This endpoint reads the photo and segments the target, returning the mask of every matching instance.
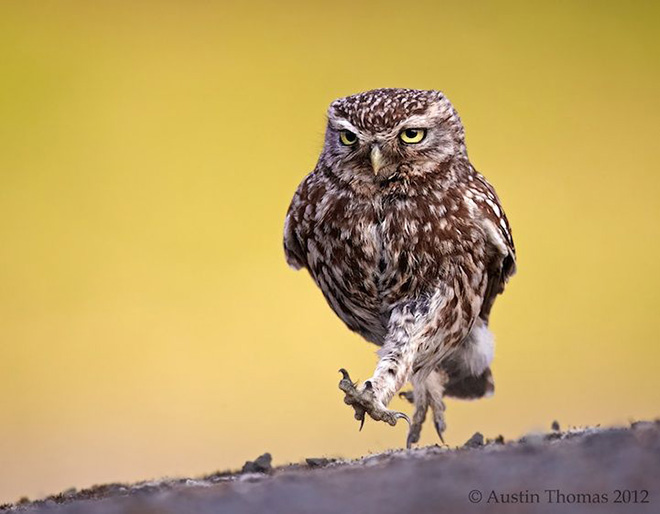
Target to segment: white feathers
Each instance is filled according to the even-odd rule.
[[[487,233],[488,237],[492,244],[494,244],[502,255],[507,255],[509,252],[508,245],[504,238],[503,238],[501,230],[497,228],[491,220],[485,219],[487,220],[483,220],[482,225]]]
[[[486,325],[479,319],[473,327],[460,349],[456,354],[463,369],[469,372],[473,376],[478,376],[485,371],[492,361],[494,356],[494,337]]]
[[[490,207],[493,211],[497,217],[501,217],[501,211],[499,207],[491,200],[487,198],[485,200],[486,202]]]

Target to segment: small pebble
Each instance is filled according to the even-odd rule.
[[[484,437],[480,432],[476,432],[464,445],[464,447],[471,448],[475,448],[480,447],[484,445]]]
[[[269,473],[272,469],[272,457],[270,453],[265,453],[260,456],[254,461],[247,461],[244,465],[242,469],[242,473]]]

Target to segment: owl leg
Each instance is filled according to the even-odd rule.
[[[448,377],[447,373],[440,369],[436,369],[430,373],[426,380],[426,389],[428,396],[429,404],[432,410],[433,414],[434,425],[440,439],[444,445],[443,433],[446,427],[445,418],[445,405],[443,399],[446,385],[448,381]]]
[[[369,414],[373,419],[385,421],[391,425],[395,425],[398,419],[405,419],[410,425],[410,420],[405,414],[388,410],[386,407],[394,395],[410,378],[413,362],[417,354],[418,337],[417,326],[428,311],[426,302],[415,302],[401,307],[391,314],[387,338],[379,353],[380,358],[373,376],[359,389],[351,382],[347,372],[342,371],[344,378],[339,382],[339,387],[345,394],[344,402],[354,407],[356,419],[363,421],[365,413]]]
[[[406,446],[409,450],[412,446],[412,445],[418,442],[421,434],[422,424],[424,423],[429,406],[429,396],[426,389],[425,382],[423,379],[419,379],[413,376],[412,380],[414,391],[411,395],[412,397],[412,402],[415,406],[415,410],[413,416],[412,421],[407,438]],[[408,395],[405,393],[398,394],[408,399]]]
[[[444,419],[444,415],[445,405],[443,399],[446,392],[442,384],[447,382],[443,377],[443,372],[431,374],[424,382],[414,383],[414,391],[406,391],[398,393],[400,397],[415,405],[415,410],[407,441],[407,448],[418,442],[421,434],[421,427],[425,420],[428,409],[431,406],[434,416],[434,425],[441,441],[444,444],[443,432],[446,426]],[[434,381],[436,383],[427,385],[428,381]],[[433,393],[429,392],[430,387]]]

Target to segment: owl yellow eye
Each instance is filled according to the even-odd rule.
[[[340,140],[343,145],[350,146],[354,145],[358,140],[357,135],[350,131],[346,130],[342,130],[340,133]]]
[[[410,128],[404,130],[400,133],[400,137],[403,142],[409,144],[413,144],[421,142],[424,138],[426,134],[426,130],[419,128]]]

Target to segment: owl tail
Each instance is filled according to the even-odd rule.
[[[494,382],[490,366],[477,376],[462,376],[449,373],[449,379],[445,386],[445,396],[463,399],[477,399],[487,396],[491,396],[494,392]]]

